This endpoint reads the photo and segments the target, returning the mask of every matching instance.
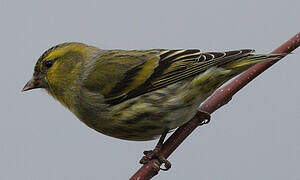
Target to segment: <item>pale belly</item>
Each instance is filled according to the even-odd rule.
[[[224,79],[224,71],[221,69],[213,69],[192,79],[188,79],[179,83],[174,84],[162,89],[157,90],[123,102],[117,105],[106,107],[104,108],[97,105],[98,99],[92,100],[90,98],[95,96],[89,96],[89,102],[92,101],[96,103],[91,105],[83,104],[78,106],[81,112],[77,113],[77,117],[87,125],[97,131],[109,136],[121,139],[140,141],[152,140],[159,136],[167,129],[171,130],[182,125],[191,119],[196,112],[199,105],[223,83],[227,81],[226,76]]]
[[[196,112],[199,105],[203,100],[198,97],[190,98],[188,103],[184,101],[184,97],[188,92],[182,91],[184,90],[183,85],[178,84],[178,85],[155,91],[127,101],[113,107],[109,110],[110,114],[103,118],[97,120],[92,123],[93,124],[85,123],[90,127],[104,134],[121,139],[140,141],[152,140],[158,137],[167,129],[171,130],[182,125],[191,119]],[[178,92],[178,86],[183,87]]]
[[[121,115],[115,116],[107,126],[103,126],[103,123],[101,126],[93,127],[96,130],[104,134],[121,139],[140,141],[152,140],[158,138],[166,129],[171,130],[176,128],[182,125],[191,119],[195,114],[197,110],[198,104],[192,106],[180,108],[173,109],[169,109],[161,107],[157,109],[159,107],[148,105],[144,105],[149,109],[153,110],[140,111],[136,111],[132,113],[124,112],[128,115]],[[161,110],[164,109],[164,112]]]

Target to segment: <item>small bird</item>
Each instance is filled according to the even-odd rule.
[[[209,97],[218,87],[255,64],[267,60],[277,60],[283,56],[279,54],[253,54],[255,50],[247,49],[223,52],[204,52],[197,49],[182,49],[172,50],[162,49],[140,50],[104,50],[78,42],[69,42],[57,45],[49,49],[42,54],[36,63],[32,79],[24,86],[23,91],[39,88],[43,88],[52,96],[77,116],[83,123],[99,132],[115,138],[138,141],[143,141],[155,139],[165,131],[179,127],[191,119],[195,114],[199,105]]]

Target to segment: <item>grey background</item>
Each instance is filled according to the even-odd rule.
[[[137,163],[143,150],[152,148],[157,141],[141,142],[131,142],[112,138],[98,133],[87,127],[51,97],[41,90],[37,90],[27,93],[21,93],[20,90],[31,76],[35,62],[42,52],[55,44],[67,41],[80,41],[103,48],[141,49],[154,48],[199,48],[203,50],[226,50],[244,48],[254,48],[261,53],[269,52],[288,39],[300,30],[299,15],[300,0],[280,1],[252,0],[208,1],[175,0],[127,1],[60,1],[56,0],[46,1],[18,1],[0,0],[0,8],[1,89],[0,154],[0,180],[18,179],[31,180],[127,179],[141,166]],[[300,53],[298,49],[255,80],[236,95],[230,103],[213,114],[212,122],[194,132],[176,151],[169,159],[174,164],[170,172],[162,172],[154,179],[250,179],[300,179],[300,144],[299,140],[300,118],[300,92],[299,77]]]

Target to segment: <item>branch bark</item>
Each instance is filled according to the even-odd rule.
[[[235,94],[246,85],[255,78],[278,61],[269,61],[260,63],[255,65],[237,77],[232,81],[222,88],[218,90],[200,106],[200,110],[207,112],[211,114],[212,113],[230,101],[233,95]],[[162,147],[161,154],[167,159],[171,154],[199,125],[199,120],[204,122],[204,119],[200,117],[196,114],[191,120],[182,126],[177,129],[165,142]],[[148,180],[157,175],[160,169],[159,168],[161,164],[156,160],[153,160],[143,166],[129,179],[134,180]],[[273,54],[286,53],[286,54],[290,53],[298,47],[300,46],[300,32],[293,37],[289,40],[270,53]]]

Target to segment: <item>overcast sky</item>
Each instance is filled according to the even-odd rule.
[[[267,53],[300,31],[299,14],[300,0],[279,1],[261,0],[196,1],[188,0],[158,0],[144,1],[140,0],[114,1],[91,0],[78,2],[53,0],[49,1],[24,1],[0,0],[1,39],[0,43],[1,55],[1,95],[0,107],[1,111],[0,132],[0,180],[84,180],[107,179],[127,179],[140,167],[138,163],[143,151],[154,147],[156,141],[134,142],[120,140],[103,135],[87,127],[70,112],[42,90],[21,93],[21,89],[32,75],[34,64],[43,51],[58,43],[69,41],[78,41],[106,49],[117,48],[128,49],[169,48],[198,48],[202,50],[217,51],[245,48],[254,48],[260,53]],[[300,88],[299,81],[300,51],[299,49],[271,68],[233,97],[232,101],[212,115],[211,123],[196,130],[170,157],[173,167],[167,172],[162,172],[153,179],[207,179],[212,180],[223,179],[234,180],[271,179],[275,180],[290,179],[300,179],[300,130]]]

